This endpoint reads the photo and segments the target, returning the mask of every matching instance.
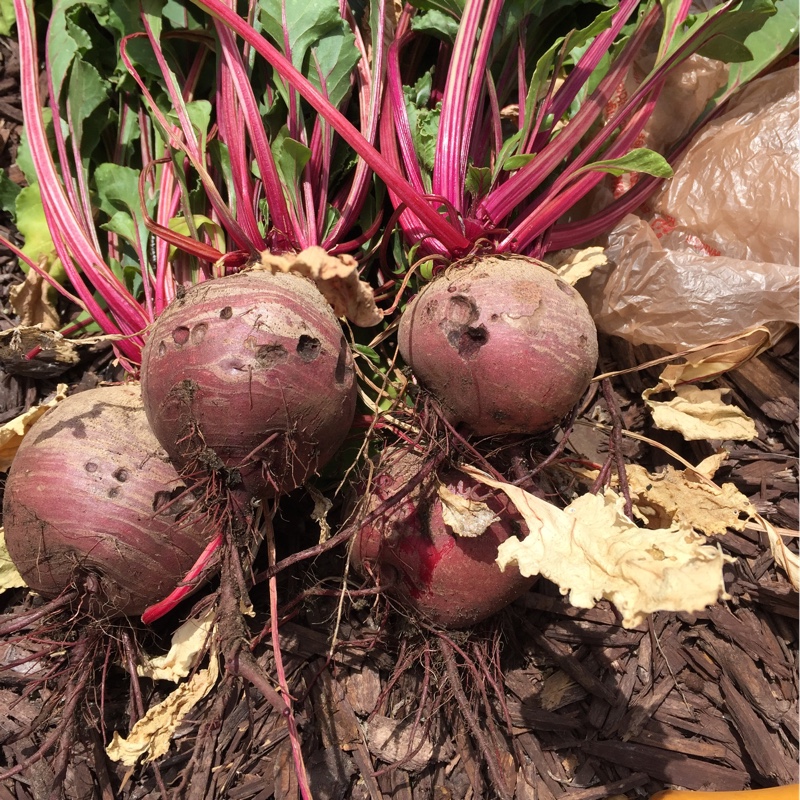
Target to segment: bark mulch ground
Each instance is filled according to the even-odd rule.
[[[471,633],[454,633],[442,643],[372,598],[350,598],[343,608],[333,648],[331,642],[339,601],[337,594],[309,596],[281,625],[281,651],[292,688],[314,799],[416,800],[507,797],[522,800],[596,800],[617,795],[639,798],[672,784],[692,789],[734,790],[788,784],[798,780],[798,597],[772,558],[765,536],[754,528],[717,537],[721,547],[737,559],[725,569],[729,600],[695,614],[656,613],[640,628],[624,630],[615,611],[605,602],[588,611],[573,608],[544,580],[503,614]],[[253,689],[233,680],[207,698],[181,724],[169,754],[154,767],[128,769],[107,760],[98,725],[99,688],[86,708],[67,761],[49,756],[0,786],[0,800],[178,797],[283,800],[299,796],[285,721]],[[757,422],[758,438],[745,444],[727,443],[730,454],[718,479],[733,482],[771,523],[794,532],[798,527],[797,332],[768,352],[718,381]],[[0,640],[0,770],[24,762],[53,730],[65,709],[53,694],[57,680],[39,681],[48,659],[24,660],[40,644],[18,635]],[[42,378],[0,372],[0,424],[51,394],[58,379],[78,390],[114,376],[108,351],[87,352],[81,363],[60,376]],[[22,178],[13,166],[21,119],[14,42],[0,41],[0,164],[16,181]],[[137,712],[124,669],[111,664],[102,696],[107,737],[115,726],[125,732]],[[613,394],[628,429],[647,435],[651,429],[640,396],[646,377],[633,372],[615,381]],[[309,584],[309,569],[317,579],[342,574],[341,553],[283,574],[280,589],[287,599]],[[602,341],[602,371],[642,364],[651,356],[618,340]],[[11,254],[0,250],[0,331],[18,323],[7,301],[8,287],[22,279]],[[288,507],[276,531],[300,540],[315,536],[302,498]],[[571,446],[578,453],[601,460],[605,457],[606,437],[579,425]],[[695,464],[721,443],[688,443],[659,431],[656,437]],[[41,602],[19,589],[0,594],[0,622]],[[625,458],[653,470],[666,463],[662,453],[630,440]],[[159,701],[171,687],[142,680],[144,705]],[[254,633],[269,621],[267,600],[255,596]],[[587,403],[584,420],[608,414],[600,392]],[[270,675],[274,667],[268,636],[254,651]],[[137,634],[149,649],[163,644],[176,616],[163,627],[164,639],[139,630]],[[15,236],[10,220],[0,219],[0,233]],[[61,790],[50,792],[57,772],[65,776]]]

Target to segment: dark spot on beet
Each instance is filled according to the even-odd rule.
[[[563,281],[559,279],[556,279],[556,284],[558,289],[563,293],[568,296],[572,297],[575,291],[573,288]]]
[[[579,337],[579,342],[582,347],[587,345],[588,339],[588,338],[585,334],[581,334]]]
[[[128,479],[129,475],[128,471],[124,468],[120,467],[113,473],[113,477],[118,481],[122,483]]]
[[[500,410],[494,410],[491,415],[494,420],[498,422],[503,422],[509,418],[510,414],[504,411]]]
[[[256,351],[256,359],[260,367],[270,368],[284,361],[288,358],[288,354],[284,346],[278,343],[259,346]]]
[[[94,462],[90,461],[85,464],[85,470],[90,473],[95,473],[98,469],[98,465]]]
[[[446,322],[451,326],[465,326],[470,325],[477,321],[479,314],[479,310],[473,298],[462,294],[453,296],[449,301],[445,313]]]
[[[152,511],[157,512],[170,501],[171,497],[169,491],[159,491],[154,494],[152,505]]]
[[[461,294],[452,297],[448,302],[445,318],[440,324],[440,328],[445,335],[450,345],[457,350],[461,358],[473,358],[490,337],[485,325],[473,325],[478,320],[480,313],[475,301],[469,296]]]
[[[186,487],[181,484],[171,490],[161,490],[154,493],[152,504],[152,508],[153,512],[160,512],[165,506],[170,505],[168,513],[176,516],[190,508],[194,501],[191,495],[186,492]],[[179,502],[173,502],[179,499]]]
[[[107,494],[109,498],[113,499],[117,497],[120,491],[120,488],[115,486],[110,489],[109,490]]]
[[[489,335],[486,327],[482,325],[477,327],[465,327],[458,330],[451,331],[447,337],[449,342],[458,352],[462,358],[471,358],[475,356],[483,345],[487,343],[489,339]]]
[[[492,322],[496,322],[500,317],[498,314],[494,313],[492,315],[491,313],[490,319]]]
[[[190,337],[192,344],[199,344],[205,338],[208,328],[207,323],[199,323],[192,328]]]
[[[220,318],[228,320],[232,317],[233,313],[232,307],[228,306],[222,308],[220,312]]]
[[[185,326],[179,326],[173,330],[172,335],[173,341],[180,346],[184,345],[189,340],[190,334],[189,328]]]
[[[158,348],[158,353],[159,357],[162,357],[166,355],[167,349],[165,342],[161,341]]]
[[[302,334],[299,338],[297,346],[297,352],[303,362],[308,363],[312,362],[319,356],[321,349],[321,342],[317,338]]]

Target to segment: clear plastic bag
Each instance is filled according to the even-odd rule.
[[[752,82],[721,115],[700,132],[677,165],[674,176],[651,202],[652,214],[645,218],[629,215],[608,236],[607,254],[611,263],[578,285],[588,302],[600,329],[638,344],[653,344],[672,351],[712,343],[764,324],[798,323],[798,251],[799,239],[797,203],[799,185],[798,100],[797,71],[789,67]]]

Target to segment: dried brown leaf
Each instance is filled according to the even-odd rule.
[[[156,680],[167,680],[177,683],[188,675],[194,666],[198,655],[204,648],[209,640],[210,633],[215,617],[215,609],[212,607],[199,618],[192,618],[183,623],[173,634],[170,649],[165,655],[145,659],[144,663],[137,666],[138,675]]]
[[[725,389],[701,389],[692,385],[683,385],[675,387],[676,397],[668,401],[655,401],[649,398],[657,391],[653,389],[644,391],[642,397],[651,411],[654,424],[661,429],[677,431],[687,440],[753,440],[757,435],[755,424],[740,408],[723,402],[722,396],[729,391]]]
[[[708,535],[724,534],[729,527],[741,531],[755,512],[748,499],[730,483],[717,486],[705,480],[699,479],[690,471],[681,471],[669,466],[662,472],[656,474],[650,473],[639,465],[627,465],[626,470],[630,490],[636,506],[653,527],[668,527],[674,524],[683,525]]]
[[[471,538],[480,536],[498,517],[485,503],[465,497],[452,491],[445,484],[439,484],[438,493],[442,503],[442,513],[443,521],[457,536]]]
[[[50,283],[34,269],[30,269],[23,282],[12,287],[9,292],[9,300],[12,307],[20,319],[20,325],[25,326],[39,325],[43,330],[57,330],[61,325],[60,318],[55,305],[56,293]]]
[[[199,670],[188,680],[180,685],[161,702],[149,709],[145,716],[135,723],[126,739],[115,731],[111,742],[105,750],[111,760],[120,762],[126,766],[134,766],[142,756],[148,762],[163,756],[168,752],[171,740],[180,723],[191,710],[210,692],[217,680],[219,671],[217,654],[212,651],[208,668]]]
[[[383,315],[376,305],[372,288],[358,277],[358,262],[351,255],[332,256],[321,247],[313,246],[293,255],[275,255],[267,251],[261,252],[261,261],[253,269],[268,271],[274,274],[279,272],[299,274],[313,281],[331,306],[338,317],[345,317],[357,326],[370,327],[382,321]]]
[[[557,584],[575,607],[590,608],[603,597],[613,603],[622,614],[624,627],[635,627],[655,610],[697,611],[725,596],[722,568],[726,558],[719,548],[706,544],[705,539],[684,525],[676,524],[667,529],[642,530],[623,514],[624,499],[611,490],[602,495],[587,494],[576,499],[563,511],[515,486],[498,481],[472,467],[461,467],[466,474],[505,493],[523,517],[529,530],[526,539],[511,537],[499,547],[497,562],[502,569],[514,563],[524,576],[542,575]]]
[[[5,542],[4,528],[0,527],[0,594],[8,589],[25,587],[27,585],[15,566],[8,553]]]
[[[66,397],[68,386],[64,384],[59,384],[55,396],[46,403],[33,407],[0,427],[0,471],[6,472],[10,467],[23,438],[37,420]]]

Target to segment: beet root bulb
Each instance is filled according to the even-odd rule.
[[[23,440],[10,469],[5,490],[3,509],[6,542],[10,557],[30,588],[47,597],[55,597],[71,586],[91,592],[95,609],[109,616],[136,615],[171,592],[193,566],[214,532],[148,426],[138,385],[129,384],[95,389],[70,396],[38,420]]]
[[[232,487],[239,478],[251,493],[281,494],[299,486],[329,461],[347,436],[355,412],[356,388],[352,355],[337,318],[317,288],[307,279],[291,274],[244,273],[230,277],[210,280],[191,287],[165,310],[152,329],[143,353],[142,383],[145,408],[154,433],[173,459],[183,467],[229,470]]]
[[[401,319],[398,334],[400,352],[422,385],[435,396],[447,417],[478,435],[531,434],[550,429],[566,416],[585,391],[595,370],[598,354],[596,329],[587,307],[577,291],[546,268],[527,258],[487,257],[452,267],[429,285],[409,304]]]
[[[445,470],[438,474],[434,471],[404,497],[392,503],[374,519],[361,526],[353,540],[351,558],[357,569],[378,579],[392,597],[430,623],[445,628],[462,628],[476,624],[499,611],[528,590],[537,579],[523,576],[513,568],[502,572],[496,562],[499,545],[512,535],[525,536],[524,523],[509,500],[456,470]],[[479,536],[457,536],[444,521],[442,503],[437,490],[440,485],[463,497],[485,503],[498,517]],[[386,455],[383,470],[376,478],[373,493],[364,511],[365,516],[379,509],[425,467],[421,456],[395,450]]]

